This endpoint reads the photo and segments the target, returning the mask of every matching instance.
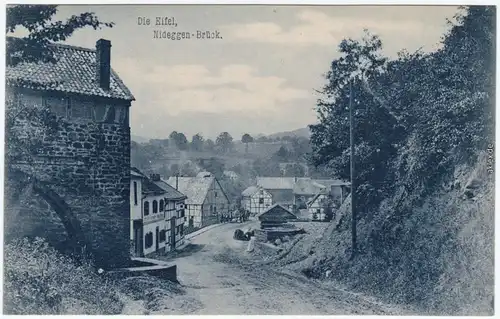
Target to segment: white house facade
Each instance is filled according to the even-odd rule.
[[[325,219],[325,212],[324,203],[327,199],[327,195],[325,194],[319,194],[309,201],[307,207],[308,205],[307,211],[308,209],[308,219],[314,221],[324,221]]]
[[[151,176],[151,180],[159,187],[165,190],[164,198],[165,202],[165,218],[167,234],[166,235],[166,251],[173,251],[184,244],[184,224],[186,220],[185,207],[186,207],[185,203],[187,196],[177,190],[156,174]]]
[[[254,216],[263,212],[273,205],[273,199],[271,193],[262,188],[255,186],[250,186],[242,192],[242,197],[241,204],[242,208],[249,212]]]
[[[186,196],[172,189],[174,188],[163,185],[158,181],[153,181],[156,176],[149,178],[136,169],[132,167],[131,172],[131,239],[132,245],[131,252],[133,256],[141,257],[156,254],[164,254],[176,249],[184,243],[184,235],[183,231],[184,217],[183,209]],[[175,191],[175,195],[171,190]]]

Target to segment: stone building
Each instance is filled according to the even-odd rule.
[[[32,198],[41,205],[25,207],[6,219],[5,229],[10,235],[44,237],[57,248],[66,249],[74,242],[71,238],[80,238],[79,242],[93,257],[96,263],[102,267],[109,268],[125,265],[129,263],[130,203],[130,141],[129,110],[134,97],[110,66],[111,45],[110,41],[100,39],[96,44],[96,50],[66,45],[52,44],[48,49],[53,50],[56,63],[23,63],[6,67],[6,98],[13,103],[11,107],[46,107],[57,116],[57,128],[49,133],[43,132],[42,144],[36,156],[28,162],[20,160],[15,163],[6,163],[24,174],[30,174],[44,186]],[[35,129],[30,122],[19,119],[16,123],[19,134]],[[44,202],[48,209],[40,208]]]

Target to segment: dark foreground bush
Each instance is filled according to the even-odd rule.
[[[117,294],[114,283],[98,275],[95,269],[88,265],[78,265],[71,259],[64,256],[48,245],[43,239],[38,238],[32,241],[27,239],[14,241],[4,246],[4,313],[9,314],[16,314],[29,315],[38,314],[42,315],[55,314],[119,314],[123,308],[123,304]]]

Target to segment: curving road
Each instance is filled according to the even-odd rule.
[[[174,259],[178,267],[178,279],[187,291],[187,297],[200,301],[202,306],[197,306],[194,315],[329,315],[372,314],[376,315],[403,314],[400,309],[376,303],[369,301],[358,295],[336,289],[322,287],[319,283],[300,276],[284,273],[270,267],[252,264],[249,260],[251,256],[246,253],[247,242],[234,241],[232,236],[235,229],[248,227],[254,222],[248,222],[244,225],[240,224],[226,224],[218,226],[191,238],[191,252],[184,253]]]

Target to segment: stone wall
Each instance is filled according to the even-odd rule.
[[[60,99],[69,99],[71,109],[76,110],[81,106],[92,111],[83,113],[81,117],[59,117],[58,121],[59,125],[55,133],[43,135],[43,144],[33,164],[25,165],[24,170],[32,172],[39,179],[50,183],[51,187],[70,206],[80,222],[84,234],[94,256],[96,263],[102,267],[108,268],[128,265],[130,250],[130,130],[128,122],[128,102],[84,99],[77,96],[55,96]],[[33,195],[29,204],[24,205],[17,216],[11,216],[5,228],[11,230],[5,235],[16,236],[38,236],[46,238],[57,248],[65,248],[67,236],[57,215],[47,205]],[[41,100],[45,104],[47,99],[42,92],[23,92],[25,102]],[[117,121],[106,116],[97,119],[97,114],[109,114],[114,105],[122,111],[111,113],[120,115]],[[61,113],[61,104],[57,104],[58,112]],[[125,106],[127,115],[124,115]]]

